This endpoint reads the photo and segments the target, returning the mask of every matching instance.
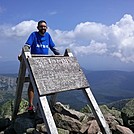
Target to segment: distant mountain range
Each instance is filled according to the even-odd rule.
[[[89,82],[91,90],[93,93],[96,99],[99,104],[108,103],[119,100],[123,99],[132,98],[134,97],[134,72],[118,71],[113,70],[109,71],[90,71],[83,68],[84,74],[85,72],[86,77]],[[10,79],[16,79],[13,77],[17,77],[19,62],[0,62],[0,74],[4,74],[4,84],[2,79],[0,75],[0,89],[4,90],[4,86],[7,91],[7,88],[10,89],[16,86],[16,82],[15,84],[12,83],[17,81],[13,80]],[[62,102],[62,103],[71,104],[72,107],[76,107],[77,105],[77,109],[78,109],[84,106],[83,105],[87,104],[86,98],[81,90],[72,90],[74,91],[70,91],[59,93],[58,96],[58,100]],[[0,98],[3,98],[1,95]],[[7,84],[6,82],[7,80]]]
[[[111,102],[128,98],[133,98],[134,96],[134,72],[116,71],[92,71],[84,70],[85,74],[90,85],[91,90],[94,95],[96,99],[99,104],[111,103]],[[81,91],[76,90],[78,91],[68,91],[66,94],[66,92],[59,95],[59,100],[63,102],[63,103],[66,102],[61,100],[65,100],[73,106],[75,107],[77,103],[78,109],[82,107],[84,105],[82,104],[87,104],[87,101],[82,91],[80,90]]]

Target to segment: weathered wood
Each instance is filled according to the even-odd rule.
[[[55,93],[63,91],[75,89],[84,88],[88,87],[89,85],[82,70],[81,69],[75,57],[46,57],[38,58],[40,57],[35,57],[33,58],[28,58],[29,63],[36,83],[37,83],[37,85],[40,95],[44,95],[48,94]]]
[[[19,73],[18,77],[19,75],[17,82],[16,92],[15,96],[14,107],[12,117],[12,119],[15,119],[19,109],[20,101],[21,103],[21,98],[23,87],[24,82],[25,78],[26,67],[23,58],[20,63]]]
[[[24,83],[25,82],[30,82],[30,78],[29,77],[25,77]],[[18,78],[17,76],[16,83],[18,83]]]
[[[18,56],[18,60],[20,60],[20,66],[17,80],[16,81],[17,83],[16,92],[14,104],[14,107],[12,115],[12,116],[13,121],[16,117],[19,109],[19,107],[21,100],[22,92],[25,79],[26,67],[25,60],[24,62],[24,57],[28,57],[26,58],[30,57],[31,53],[29,56],[30,49],[29,51],[29,48],[26,46],[22,48],[22,54]]]
[[[57,93],[55,93],[51,95],[50,102],[51,107],[53,107],[56,103]]]
[[[64,55],[65,56],[73,57],[73,55],[70,50],[71,49],[66,49]]]
[[[37,54],[32,54],[33,59],[35,57],[63,57],[63,55],[49,55]]]
[[[96,120],[97,120],[98,125],[99,125],[101,130],[103,134],[111,134],[108,124],[107,124],[103,115],[94,97],[92,93],[90,88],[86,88],[84,89],[83,90],[83,91],[89,103],[89,105],[94,115]]]
[[[43,116],[42,116],[47,126],[47,133],[50,134],[58,134],[58,133],[55,122],[54,122],[51,111],[49,107],[48,102],[46,96],[41,96],[43,97],[39,97],[40,104],[39,102],[40,106],[41,112]]]
[[[53,107],[56,103],[57,93],[55,93],[51,95],[50,102],[51,107]],[[73,55],[70,50],[71,49],[66,49],[64,53],[64,57],[65,56],[73,57]],[[56,54],[56,56],[57,56],[57,55]],[[58,54],[58,56],[59,56],[59,55]]]

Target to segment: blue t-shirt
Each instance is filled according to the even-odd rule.
[[[49,49],[49,48],[53,48],[55,45],[53,42],[51,37],[49,33],[47,32],[43,35],[45,36],[42,36],[38,33],[40,32],[35,32],[31,33],[31,34],[26,42],[26,44],[30,45],[31,49],[31,54],[46,54],[47,56]]]

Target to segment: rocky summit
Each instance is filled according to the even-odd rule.
[[[102,133],[98,124],[95,118],[90,109],[89,105],[86,106],[79,111],[72,109],[67,105],[63,105],[61,102],[57,102],[53,107],[51,110],[59,134],[102,134]],[[3,106],[2,104],[2,109],[0,109],[0,134],[42,134],[46,133],[47,134],[47,130],[40,113],[39,109],[36,109],[36,112],[32,113],[30,113],[26,110],[27,106],[27,101],[23,99],[20,105],[19,112],[16,119],[13,121],[11,120],[12,108],[12,103],[6,102]],[[110,104],[110,107],[106,105],[101,105],[100,108],[108,124],[112,134],[133,134],[134,130],[134,99],[131,99],[127,101],[124,101],[125,103],[121,110],[118,110],[118,108],[115,108],[114,105]]]

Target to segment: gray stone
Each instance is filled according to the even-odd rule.
[[[14,123],[14,129],[16,132],[16,133],[20,134],[26,132],[27,129],[30,128],[34,128],[35,127],[34,120],[33,119],[25,118],[17,118]]]
[[[64,129],[58,128],[58,134],[69,134],[69,131]]]
[[[98,124],[96,120],[93,120],[87,123],[91,124],[90,125],[88,129],[88,134],[95,134],[101,131],[100,130],[100,129]]]
[[[116,129],[122,134],[133,134],[133,132],[128,128],[123,126],[117,125],[116,124]]]
[[[82,123],[75,119],[68,116],[62,115],[58,113],[55,113],[54,116],[53,116],[57,127],[65,129],[71,131],[80,132],[80,131],[82,124]]]
[[[47,132],[47,131],[46,127],[44,123],[40,124],[37,124],[36,128],[38,131],[43,133]]]
[[[76,119],[81,120],[79,119],[85,116],[85,114],[80,112],[79,112],[75,110],[66,108],[64,105],[59,102],[57,102],[54,107],[54,108],[56,111],[57,112],[61,114],[69,116]]]
[[[2,131],[6,129],[6,127],[8,127],[11,123],[10,119],[8,118],[1,118],[0,121],[0,131]]]

